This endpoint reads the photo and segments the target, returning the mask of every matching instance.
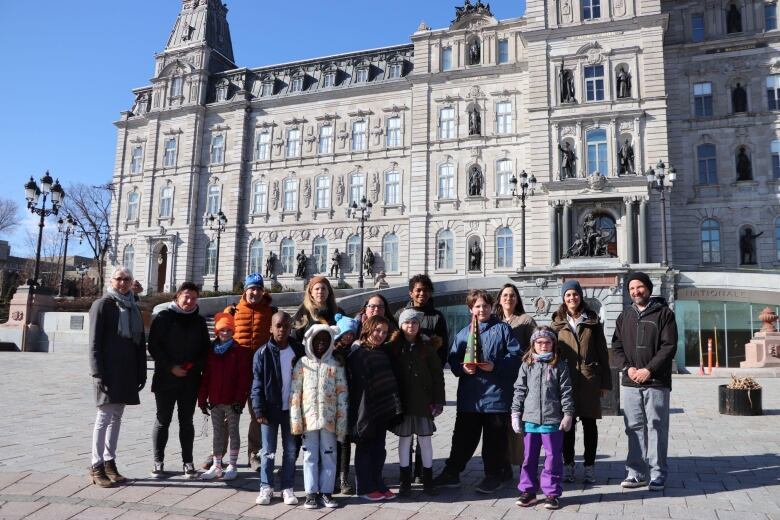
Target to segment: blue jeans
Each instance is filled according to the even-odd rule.
[[[382,430],[377,433],[375,438],[369,439],[362,439],[356,442],[355,459],[356,491],[358,495],[365,495],[376,491],[384,492],[389,489],[384,483],[382,476],[383,467],[386,459],[385,441],[386,431]]]
[[[665,482],[668,473],[667,460],[669,425],[670,403],[670,388],[641,388],[622,386],[625,429],[628,439],[628,453],[626,462],[627,476],[641,479],[648,476],[648,467],[650,480]]]
[[[307,432],[303,435],[303,449],[304,453],[303,460],[304,486],[306,494],[320,493],[331,494],[334,488],[336,471],[336,463],[337,439],[335,434],[324,429]]]
[[[277,446],[278,433],[281,426],[282,445],[283,449],[281,479],[282,489],[294,488],[294,476],[297,451],[295,438],[291,433],[289,411],[283,411],[282,421],[278,423],[261,424],[262,447],[260,453],[260,487],[268,486],[273,488],[273,478],[274,464]]]

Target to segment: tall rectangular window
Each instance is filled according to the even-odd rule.
[[[268,160],[270,157],[270,133],[267,131],[261,131],[256,134],[255,151],[255,161]]]
[[[317,177],[315,183],[315,209],[324,209],[330,207],[330,177],[323,175]]]
[[[498,42],[498,53],[497,60],[498,64],[505,64],[509,62],[509,43],[508,39],[499,39]]]
[[[586,101],[600,101],[604,100],[604,65],[595,65],[593,66],[586,66],[584,70],[585,74]]]
[[[297,208],[297,181],[294,179],[286,179],[284,182],[284,188],[283,211],[288,212],[295,211]]]
[[[387,118],[386,125],[386,145],[388,148],[401,146],[401,119],[397,116]]]
[[[292,158],[300,156],[301,145],[300,138],[300,129],[289,129],[287,136],[287,157]]]
[[[398,263],[398,250],[399,244],[397,235],[393,234],[389,234],[384,237],[382,244],[382,256],[384,263],[384,270],[388,272],[396,272],[399,270]]]
[[[693,42],[700,42],[704,41],[706,37],[705,28],[705,19],[703,14],[693,14],[691,17],[691,36]]]
[[[503,159],[496,162],[496,191],[497,195],[507,195],[511,194],[509,181],[512,175],[512,162],[508,159]]]
[[[175,138],[170,138],[165,141],[164,148],[164,162],[163,160],[164,167],[174,167],[176,163],[177,139]]]
[[[777,29],[777,4],[773,2],[764,5],[765,27],[766,31]]]
[[[327,124],[320,127],[318,151],[320,155],[328,154],[332,150],[333,136],[333,125]]]
[[[206,252],[205,276],[214,276],[216,271],[217,251],[216,240],[210,240],[207,245]]]
[[[139,203],[140,195],[136,192],[131,192],[127,198],[127,212],[126,217],[127,221],[133,222],[138,220],[139,212]]]
[[[167,218],[171,217],[172,210],[172,206],[173,188],[169,186],[165,186],[160,190],[159,213],[159,218]]]
[[[583,16],[583,20],[593,20],[601,18],[601,11],[600,0],[582,0]]]
[[[139,174],[142,172],[143,164],[143,146],[135,146],[132,150],[131,157],[130,174]]]
[[[327,250],[327,240],[323,237],[318,237],[313,240],[312,255],[314,258],[315,272],[320,273],[325,273],[327,270],[327,261],[328,257]]]
[[[699,184],[717,184],[717,170],[716,147],[712,144],[705,144],[697,146],[697,158],[698,166]]]
[[[253,194],[253,213],[258,214],[263,214],[267,213],[267,184],[264,182],[258,182],[254,185]]]
[[[395,205],[400,204],[400,198],[399,181],[400,177],[398,171],[393,170],[391,171],[385,172],[384,201],[385,205]]]
[[[767,77],[766,87],[767,89],[768,109],[771,110],[780,110],[780,75],[771,75]]]
[[[438,199],[455,199],[455,190],[454,167],[452,164],[444,164],[439,167],[438,192]]]
[[[512,132],[512,106],[511,102],[505,101],[496,104],[496,112],[497,134],[507,134]]]
[[[361,151],[366,150],[367,140],[367,125],[365,121],[355,121],[352,125],[352,151]]]
[[[451,139],[455,138],[455,113],[454,108],[442,108],[440,112],[439,126],[440,128],[440,139]]]
[[[349,196],[348,202],[350,206],[353,203],[359,203],[361,199],[365,194],[365,178],[363,174],[357,173],[353,173],[350,177]]]
[[[441,67],[444,71],[452,69],[452,47],[443,47],[441,53]]]
[[[207,194],[206,214],[216,215],[220,211],[221,207],[221,190],[220,186],[212,184],[208,187]]]
[[[586,133],[587,145],[587,171],[588,175],[597,175],[608,176],[607,146],[607,137],[605,128],[590,130]]]
[[[709,117],[713,115],[712,83],[706,82],[704,83],[698,83],[694,84],[694,99],[695,115],[698,117]]]
[[[210,151],[210,164],[222,164],[224,160],[224,134],[216,134],[212,136]]]
[[[171,88],[170,97],[178,97],[182,96],[183,86],[183,79],[181,76],[177,76],[172,79],[171,84]]]

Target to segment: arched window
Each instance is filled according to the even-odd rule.
[[[496,191],[497,195],[510,195],[510,186],[509,181],[512,175],[512,162],[507,159],[503,159],[496,162]]]
[[[123,265],[132,271],[134,268],[134,245],[127,245],[124,251],[123,256]]]
[[[262,273],[262,264],[264,252],[263,244],[261,240],[253,240],[250,245],[249,252],[249,260],[248,273]]]
[[[606,129],[593,129],[588,131],[586,135],[587,143],[587,174],[590,175],[598,174],[604,176],[608,175],[607,142]]]
[[[455,199],[455,188],[454,165],[450,163],[440,165],[439,169],[438,188],[438,199]]]
[[[253,188],[253,213],[258,214],[262,214],[267,213],[267,184],[264,182],[256,182]]]
[[[348,263],[346,272],[357,272],[360,268],[360,236],[356,234],[350,236],[347,241],[347,251]]]
[[[399,244],[397,235],[390,233],[383,238],[382,247],[382,256],[384,263],[384,270],[388,272],[399,272],[398,260],[399,256],[398,252]]]
[[[717,170],[716,147],[714,144],[702,144],[697,147],[697,158],[698,166],[699,184],[717,184]]]
[[[323,273],[327,272],[328,247],[328,243],[326,238],[322,236],[314,238],[312,253],[316,273]]]
[[[280,256],[280,261],[282,270],[282,274],[293,274],[295,271],[295,244],[293,240],[289,238],[284,238],[281,243]]]
[[[513,265],[513,234],[511,229],[507,227],[499,227],[496,233],[496,268],[511,268]]]
[[[437,246],[436,265],[436,269],[453,269],[454,265],[454,235],[451,230],[445,229],[438,233],[436,242]]]
[[[776,256],[776,260],[780,262],[780,217],[775,218],[775,240]]]
[[[713,219],[707,219],[702,222],[701,227],[701,237],[702,263],[708,264],[711,263],[721,263],[720,226],[719,222]]]
[[[160,193],[159,208],[159,218],[167,218],[171,217],[172,211],[172,206],[173,188],[169,186],[161,187]]]
[[[207,245],[206,253],[205,276],[211,276],[215,275],[216,270],[217,252],[217,247],[216,240],[210,240]]]
[[[365,176],[361,173],[356,172],[350,175],[349,180],[349,197],[348,204],[352,206],[352,203],[359,203],[362,197],[365,196]]]
[[[207,195],[206,214],[216,214],[220,211],[221,207],[221,188],[217,185],[213,184],[208,187]]]
[[[127,201],[127,220],[132,222],[138,220],[139,216],[139,204],[140,196],[138,192],[133,191],[128,194]]]

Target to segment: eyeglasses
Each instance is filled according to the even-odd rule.
[[[384,308],[384,305],[382,304],[368,304],[367,303],[366,308],[371,309],[377,309]]]
[[[119,282],[129,282],[133,280],[133,278],[129,277],[116,277],[113,279]]]

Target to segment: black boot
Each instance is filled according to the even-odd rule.
[[[433,479],[432,468],[422,468],[423,493],[429,496],[434,496],[438,495],[438,491],[436,489],[433,484]]]
[[[351,495],[355,494],[355,490],[349,481],[349,470],[351,454],[351,444],[348,440],[339,445],[341,449],[338,455],[337,466],[337,471],[338,475],[336,481],[342,495]]]
[[[423,467],[422,460],[421,448],[418,440],[416,443],[416,448],[414,453],[415,457],[414,464],[414,474],[413,472],[414,479],[414,483],[418,484],[422,483],[422,471]]]
[[[411,484],[412,472],[411,467],[407,466],[408,467],[400,467],[400,483],[398,495],[401,497],[407,497],[411,495]]]

